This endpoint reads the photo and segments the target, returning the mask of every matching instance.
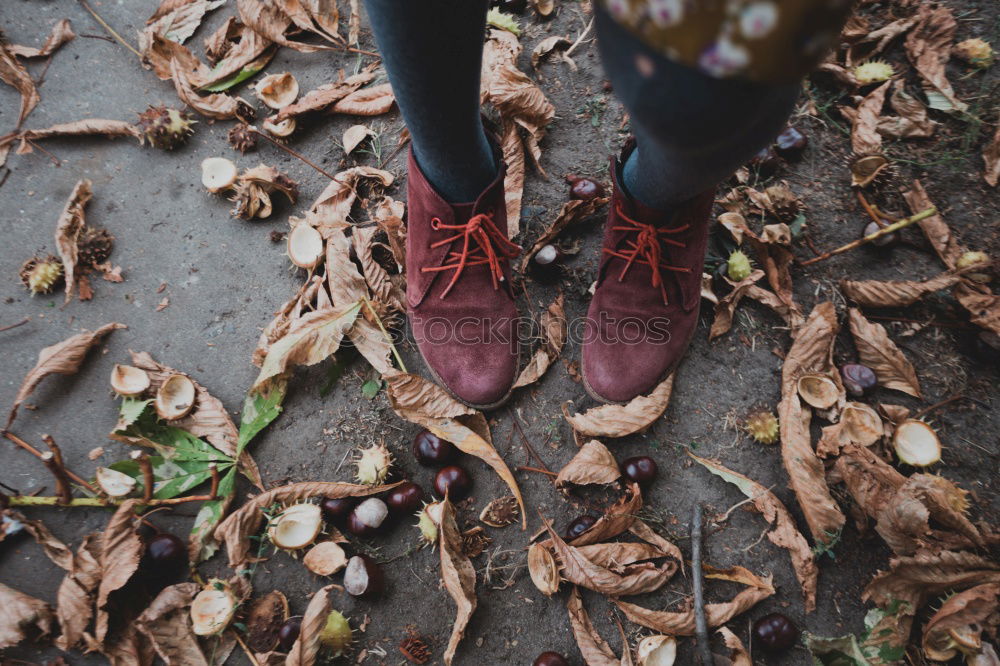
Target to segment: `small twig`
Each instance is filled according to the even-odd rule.
[[[329,173],[290,147],[276,140],[267,134],[256,129],[257,128],[250,127],[249,131],[254,134],[265,139],[282,150],[295,157],[325,176],[331,180],[336,180],[335,176]]]
[[[59,462],[58,456],[54,452],[50,451],[42,454],[40,459],[52,474],[56,481],[56,488],[58,496],[54,498],[56,504],[65,506],[70,504],[72,500],[72,491],[65,469]]]
[[[911,418],[915,419],[919,419],[930,412],[951,403],[965,398],[965,396],[961,394],[957,394],[937,403],[931,405],[915,413]]]
[[[216,464],[211,462],[209,469],[211,476],[211,484],[208,496],[214,500],[218,500],[218,492],[220,481],[220,475]]]
[[[59,501],[60,497],[50,496],[8,496],[9,506],[51,506],[56,505],[74,507],[114,507],[131,498],[78,497],[73,498],[66,505]],[[153,499],[148,502],[139,502],[142,507],[156,507],[177,505],[189,502],[202,502],[217,499],[207,495],[191,495],[165,499]]]
[[[3,431],[3,436],[21,448],[31,453],[37,458],[41,459],[43,453],[27,442],[19,437],[8,431]],[[65,470],[68,477],[81,486],[85,488],[92,493],[96,494],[99,492],[89,482],[73,472],[73,471],[67,468]]]
[[[531,445],[522,428],[516,414],[515,416],[508,407],[508,412],[511,416],[514,424],[517,429],[527,451],[538,463],[543,470],[547,473],[551,473],[547,465],[540,457]]]
[[[44,148],[36,142],[31,140],[25,139],[26,142],[31,145],[32,149],[36,149],[46,155],[53,163],[57,167],[61,167],[62,162],[59,158],[49,151]]]
[[[138,465],[142,473],[143,479],[143,503],[149,503],[153,498],[154,487],[155,483],[152,465],[148,454],[145,451],[139,450],[131,452],[130,456]]]
[[[557,477],[559,475],[557,473],[544,469],[540,469],[535,467],[525,466],[520,466],[516,468],[519,471],[523,471],[534,472],[542,474],[553,477]]]
[[[691,529],[694,608],[696,624],[697,647],[702,666],[712,666],[713,662],[708,639],[707,624],[704,607],[704,580],[702,564],[702,509],[700,504],[696,503],[693,510]]]
[[[0,327],[0,332],[4,332],[21,326],[28,323],[32,318],[29,316],[15,323]]]
[[[261,666],[261,663],[257,659],[255,654],[247,645],[240,636],[238,631],[232,628],[231,632],[235,639],[242,649],[253,666]]]
[[[863,190],[859,189],[856,192],[857,199],[867,214],[881,229],[888,225],[885,220],[881,217],[864,195]]]
[[[87,2],[86,0],[78,0],[78,1],[113,38],[132,52],[141,59],[143,57],[141,53],[124,39],[93,10]]]
[[[594,23],[594,18],[591,18],[587,25],[572,45],[565,51],[564,55],[568,57],[581,44],[583,40],[589,33]]]
[[[385,337],[398,364],[403,372],[408,372],[402,358],[393,342],[391,337],[385,328],[381,320],[375,311],[369,300],[365,297],[363,300],[364,304],[368,309],[378,326],[380,330]]]
[[[809,265],[848,251],[886,235],[893,233],[922,220],[932,216],[937,213],[937,209],[933,206],[914,215],[882,228],[875,232],[838,248],[827,252],[819,256],[800,262],[800,265],[804,266]]]

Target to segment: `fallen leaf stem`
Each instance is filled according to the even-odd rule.
[[[933,206],[925,210],[882,228],[877,231],[838,248],[824,253],[816,257],[800,262],[800,265],[805,266],[827,259],[831,257],[851,250],[886,235],[893,233],[913,224],[932,216],[937,213],[937,209]]]
[[[912,419],[919,419],[930,412],[954,402],[965,398],[964,394],[957,394],[931,405],[913,414]]]
[[[148,503],[153,499],[153,495],[155,483],[152,465],[149,456],[145,451],[137,450],[131,454],[132,459],[136,461],[142,474],[143,480],[143,502]]]
[[[220,476],[217,465],[214,463],[210,463],[209,469],[211,476],[211,482],[210,489],[208,496],[213,501],[218,499],[218,492],[220,481]]]
[[[0,332],[7,331],[21,326],[27,323],[31,320],[31,317],[25,317],[25,318],[15,323],[0,327]]]
[[[697,643],[698,652],[702,666],[712,666],[713,662],[708,639],[707,624],[704,606],[704,579],[702,563],[702,509],[700,503],[695,503],[692,515],[691,528],[691,537],[694,607]]]
[[[250,132],[265,139],[277,147],[303,162],[331,180],[336,180],[335,176],[329,173],[298,152],[286,145],[276,140],[264,132],[259,131],[255,128],[251,127]]]
[[[52,474],[55,479],[58,496],[54,498],[59,505],[68,505],[72,500],[72,489],[64,467],[60,463],[60,457],[53,452],[49,451],[42,454],[41,459],[43,463]]]
[[[534,458],[542,469],[543,473],[552,474],[545,463],[536,452],[530,443],[523,430],[517,417],[508,408],[508,413],[512,415],[512,420],[524,444],[526,450],[530,456]]]
[[[77,0],[94,18],[115,40],[132,52],[141,59],[143,56],[137,49],[132,46],[108,24],[100,17],[94,9],[92,9],[86,0]]]
[[[862,207],[871,219],[881,228],[887,226],[887,223],[870,202],[866,198],[862,190],[858,189],[856,193],[857,198]]]
[[[544,469],[534,467],[526,466],[520,466],[516,468],[519,471],[525,471],[538,473],[553,477],[557,477],[559,475],[557,473]]]
[[[42,459],[43,453],[21,438],[8,431],[3,431],[3,436],[21,448],[32,454],[37,458]],[[98,490],[86,480],[64,466],[65,471],[67,476],[79,485],[85,488],[92,493],[98,494]]]
[[[408,371],[401,356],[393,343],[392,339],[367,297],[362,300],[372,316],[381,332],[385,337],[400,368],[404,373]]]

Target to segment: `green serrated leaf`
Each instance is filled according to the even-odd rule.
[[[212,463],[207,461],[178,461],[158,456],[150,456],[154,477],[154,488],[153,497],[157,499],[168,499],[182,495],[211,479],[210,467]],[[111,464],[110,468],[128,475],[137,481],[137,492],[141,493],[144,488],[143,476],[137,461],[125,460]],[[222,463],[219,467],[220,473],[228,470],[232,463]]]
[[[148,406],[152,404],[153,400],[141,400],[127,397],[122,400],[120,409],[118,425],[126,427],[133,424],[141,416]]]
[[[818,666],[872,666],[863,652],[856,636],[852,635],[837,637],[820,637],[805,632],[803,639],[806,646],[810,651],[813,657],[813,663]]]
[[[241,417],[237,447],[237,455],[243,452],[248,443],[280,414],[282,410],[281,404],[285,396],[287,388],[287,381],[283,378],[276,378],[267,384],[261,392],[248,394],[245,400]]]
[[[362,386],[362,395],[369,400],[373,399],[378,394],[382,387],[382,380],[368,379]]]
[[[501,29],[506,30],[517,36],[521,36],[521,30],[519,24],[513,15],[503,12],[495,8],[490,8],[487,14],[487,23],[492,26]]]
[[[263,69],[263,65],[259,66],[244,67],[240,71],[226,79],[200,89],[203,91],[210,92],[223,92],[239,84],[255,75]]]
[[[145,401],[138,416],[134,416],[135,405],[130,405],[128,417],[132,417],[129,425],[123,429],[119,427],[115,432],[129,438],[137,439],[143,444],[153,447],[162,457],[177,461],[192,461],[233,462],[233,459],[201,439],[182,429],[164,424],[158,420],[153,409],[149,405],[150,401]]]

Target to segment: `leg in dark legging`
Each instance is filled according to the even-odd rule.
[[[800,91],[800,84],[766,84],[710,77],[693,68],[673,62],[646,45],[601,10],[596,10],[596,26],[602,61],[615,92],[628,110],[637,145],[623,167],[623,184],[632,196],[649,207],[665,210],[712,187],[730,175],[778,134],[792,111]]]
[[[444,198],[455,203],[472,201],[495,178],[498,166],[482,125],[480,110],[480,74],[488,0],[364,0],[396,100],[411,136],[414,153],[422,171]]]

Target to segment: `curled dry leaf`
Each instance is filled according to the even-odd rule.
[[[792,560],[793,569],[802,589],[805,611],[810,612],[815,609],[818,572],[813,553],[808,543],[796,527],[794,520],[785,506],[769,489],[743,475],[728,469],[717,462],[699,457],[688,451],[690,457],[714,474],[734,485],[750,500],[753,506],[772,527],[766,536],[776,545],[787,550]]]
[[[550,55],[552,55],[566,63],[573,72],[577,70],[576,64],[571,57],[567,56],[565,52],[571,45],[571,41],[565,37],[558,35],[552,35],[539,42],[534,48],[531,53],[531,63],[533,68],[537,70],[540,66],[543,59]]]
[[[345,154],[349,154],[355,150],[368,136],[375,136],[375,132],[363,124],[360,124],[352,126],[343,132],[342,143]]]
[[[186,71],[179,61],[175,58],[170,61],[170,71],[177,95],[183,102],[202,115],[214,119],[224,119],[237,118],[244,119],[251,118],[253,114],[251,106],[241,98],[231,96],[225,93],[212,93],[202,96],[197,93]]]
[[[608,643],[601,637],[592,623],[583,603],[578,588],[574,586],[567,601],[567,610],[569,615],[570,623],[578,647],[587,666],[620,666],[621,662],[615,655]],[[628,652],[628,646],[625,642],[624,649]]]
[[[43,550],[47,557],[55,564],[64,570],[69,571],[73,568],[73,554],[70,548],[60,540],[39,520],[29,520],[21,513],[12,509],[0,510],[0,526],[5,526],[12,523],[17,525],[17,529],[27,532]],[[2,541],[7,532],[0,528],[0,541]]]
[[[965,112],[969,106],[957,98],[946,73],[946,66],[950,58],[957,24],[950,8],[943,5],[919,4],[917,12],[917,23],[906,37],[905,46],[909,60],[920,75],[924,82],[924,89],[932,108],[948,112]]]
[[[339,585],[330,584],[315,592],[309,603],[303,616],[299,635],[284,662],[285,666],[312,666],[316,663],[321,647],[320,637],[332,608],[329,594],[332,589],[341,589]]]
[[[984,163],[984,179],[991,187],[996,187],[1000,178],[1000,124],[992,138],[984,147],[982,152],[982,156]]]
[[[933,293],[958,284],[962,278],[958,273],[946,272],[924,281],[880,281],[872,280],[862,281],[842,280],[839,286],[845,297],[864,307],[901,307],[910,305],[928,294]]]
[[[121,136],[131,136],[142,141],[142,132],[138,127],[125,121],[102,119],[87,119],[59,124],[43,129],[31,129],[11,133],[0,137],[0,150],[15,141],[19,142],[16,154],[27,154],[33,152],[32,141],[56,137],[100,135],[113,138]]]
[[[716,303],[713,322],[709,335],[709,341],[729,331],[732,325],[735,310],[740,301],[747,291],[751,287],[764,276],[764,271],[757,269],[744,279],[738,282],[732,282],[729,278],[725,280],[734,288],[729,293]],[[723,215],[731,215],[727,213]]]
[[[708,627],[713,628],[724,625],[734,617],[748,610],[761,601],[775,594],[770,577],[760,578],[744,569],[737,567],[729,573],[713,574],[708,573],[710,568],[706,568],[706,577],[722,578],[747,585],[747,589],[741,590],[731,601],[706,604],[704,608]],[[693,608],[678,612],[656,611],[618,600],[613,601],[630,621],[665,634],[677,636],[691,636],[695,634],[695,614]]]
[[[981,634],[986,627],[995,629],[1000,620],[997,609],[1000,604],[1000,584],[992,583],[977,586],[949,597],[935,614],[924,624],[922,643],[925,654],[930,659],[938,661],[947,661],[957,656],[959,652],[971,656],[979,653],[981,646]]]
[[[208,666],[209,662],[206,658],[193,631],[188,607],[199,590],[199,585],[189,582],[172,585],[163,589],[136,620],[136,628],[149,639],[157,653],[168,666]]]
[[[852,149],[856,155],[866,155],[875,154],[881,152],[882,139],[877,128],[886,95],[891,84],[891,81],[887,81],[864,97],[858,107],[853,119],[851,134]]]
[[[329,34],[329,20],[306,8],[312,3],[266,3],[255,0],[237,0],[237,7],[241,21],[255,32],[271,41],[283,46],[305,53],[330,50],[335,47],[307,43],[289,39],[285,35],[294,21],[296,27],[321,36],[329,41],[342,41],[337,33]],[[286,13],[285,4],[296,9]],[[325,6],[335,4],[323,2]],[[307,23],[302,19],[312,19]]]
[[[627,565],[637,562],[661,558],[670,555],[661,548],[653,543],[634,542],[603,542],[577,547],[578,551],[588,560],[597,565],[620,573]]]
[[[77,283],[76,268],[78,257],[78,241],[86,225],[85,208],[93,195],[90,181],[82,178],[75,186],[58,220],[55,235],[55,242],[63,267],[65,279],[65,304],[71,300]]]
[[[122,323],[109,323],[92,332],[85,331],[41,350],[35,365],[24,377],[8,416],[6,428],[10,427],[16,417],[19,406],[28,398],[43,379],[53,374],[73,375],[78,371],[88,351],[102,341],[105,336],[114,330],[128,328]]]
[[[561,292],[540,317],[539,325],[541,332],[541,345],[518,376],[513,386],[515,389],[537,382],[559,356],[567,337],[567,326],[564,308],[564,298]]]
[[[275,649],[278,645],[280,629],[289,616],[289,606],[285,595],[279,590],[275,589],[249,603],[246,615],[246,641],[251,650],[257,653],[264,653]]]
[[[330,112],[340,114],[366,116],[377,116],[388,112],[396,101],[390,84],[386,83],[355,90],[334,103]]]
[[[349,497],[365,497],[381,493],[395,487],[399,483],[384,485],[369,485],[338,482],[299,482],[269,490],[254,497],[228,516],[214,531],[214,537],[226,544],[230,567],[238,568],[247,561],[250,555],[250,536],[258,532],[265,518],[264,509],[276,502],[286,505],[312,497],[342,498]]]
[[[927,107],[918,99],[906,92],[904,81],[896,80],[893,84],[893,91],[890,101],[892,108],[897,112],[898,116],[886,116],[879,119],[877,128],[879,133],[884,137],[901,139],[906,138],[927,138],[933,135],[938,123],[928,117]]]
[[[371,297],[371,301],[376,305],[376,309],[385,312],[391,317],[394,313],[405,311],[405,284],[398,280],[394,280],[387,270],[376,258],[374,252],[376,248],[389,249],[384,243],[376,242],[375,237],[381,230],[380,226],[375,225],[366,227],[354,227],[352,235],[352,242],[363,272]]]
[[[97,640],[103,643],[108,633],[108,612],[107,607],[112,593],[126,585],[138,568],[144,549],[143,544],[135,528],[135,510],[140,501],[132,499],[122,503],[109,521],[102,535],[100,557],[101,575],[96,598],[97,620],[95,635]]]
[[[585,412],[571,415],[566,404],[562,407],[564,416],[576,432],[584,436],[617,438],[643,431],[652,425],[666,410],[669,404],[674,381],[674,373],[671,374],[655,387],[650,394],[637,397],[625,404],[609,404],[595,407]]]
[[[371,67],[367,67],[359,73],[345,78],[343,71],[339,72],[337,81],[323,85],[303,95],[296,103],[282,108],[276,116],[276,121],[280,121],[307,113],[318,111],[329,107],[357,90],[367,83],[374,79],[374,73]]]
[[[534,543],[529,547],[527,555],[527,564],[529,575],[536,588],[546,596],[550,596],[557,591],[560,583],[559,567],[551,551],[541,543]]]
[[[818,543],[830,543],[840,531],[846,519],[834,500],[826,484],[824,466],[813,449],[809,428],[811,417],[810,409],[803,406],[797,390],[798,379],[804,374],[815,372],[824,373],[834,378],[843,397],[844,391],[832,362],[833,345],[839,328],[834,307],[830,301],[816,306],[798,333],[785,359],[782,372],[782,398],[778,410],[778,417],[781,424],[781,451],[783,463],[814,540]]]
[[[326,238],[334,231],[343,232],[358,194],[359,183],[363,180],[371,180],[384,187],[391,185],[394,180],[393,174],[387,171],[365,166],[358,166],[337,173],[334,178],[317,198],[310,209],[310,213],[322,235]]]
[[[576,199],[568,201],[564,204],[553,222],[542,234],[523,256],[520,267],[521,273],[527,273],[531,259],[541,248],[550,243],[566,228],[595,214],[597,210],[608,202],[607,198],[597,197],[589,200],[580,200]]]
[[[17,45],[9,45],[11,52],[18,57],[23,58],[32,58],[47,57],[67,43],[73,40],[76,36],[72,29],[69,19],[60,19],[53,27],[49,35],[42,46],[37,48]]]
[[[723,625],[717,631],[722,637],[725,645],[730,651],[730,658],[731,666],[753,666],[753,662],[749,654],[737,635]]]
[[[147,27],[140,39],[140,44],[145,39],[149,39],[148,33],[158,35],[182,45],[197,30],[206,14],[224,4],[225,0],[189,0],[170,8],[160,6],[154,16],[147,21]]]
[[[965,251],[940,214],[936,213],[917,223],[944,264],[950,269],[956,269],[958,260]],[[934,206],[920,180],[914,180],[909,190],[902,193],[913,214],[929,209]]]
[[[881,324],[869,322],[857,308],[849,308],[849,323],[851,332],[858,350],[860,361],[875,371],[879,384],[885,387],[903,392],[918,398],[921,396],[918,378],[912,365],[889,337],[887,332]]]
[[[639,521],[638,514],[643,504],[640,486],[633,482],[615,503],[604,512],[595,524],[569,543],[576,547],[597,543],[614,537],[633,528]]]
[[[40,96],[33,80],[25,68],[17,59],[12,51],[11,46],[1,34],[0,36],[0,80],[15,88],[21,97],[20,108],[16,127],[20,127],[26,118],[40,101]]]
[[[426,428],[439,437],[452,443],[463,452],[481,459],[493,469],[507,485],[518,502],[522,516],[522,527],[526,528],[526,519],[521,492],[511,471],[489,441],[457,419],[480,414],[475,410],[460,403],[446,393],[441,387],[416,375],[394,370],[383,376],[388,385],[387,393],[392,408],[401,418]]]
[[[54,615],[51,608],[44,602],[0,583],[0,649],[4,649],[15,645],[26,639],[36,639],[43,638],[51,634],[54,627]]]
[[[610,484],[622,477],[617,462],[611,452],[599,440],[591,440],[583,445],[577,453],[567,465],[561,469],[555,481],[556,486],[561,488],[569,484],[583,485],[594,484]]]
[[[450,501],[446,499],[442,501],[438,522],[438,537],[442,580],[445,588],[456,604],[457,608],[456,617],[443,658],[444,663],[449,666],[454,658],[458,645],[464,636],[465,630],[477,604],[475,589],[476,575],[474,567],[462,548],[462,536],[456,524],[454,507]]]
[[[62,633],[55,640],[56,646],[65,651],[72,649],[84,639],[84,634],[94,614],[94,595],[101,578],[100,554],[101,550],[101,534],[93,533],[85,536],[73,558],[71,567],[61,583],[57,593],[57,617]]]

